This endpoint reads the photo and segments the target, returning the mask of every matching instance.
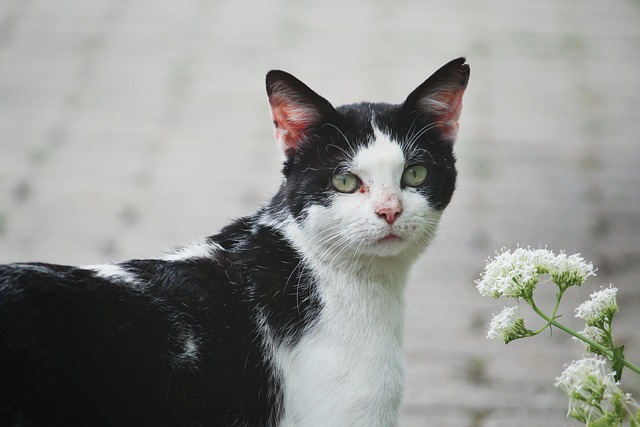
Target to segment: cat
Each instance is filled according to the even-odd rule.
[[[74,267],[41,263],[19,263],[0,266],[0,426],[397,426],[403,389],[402,347],[404,291],[409,269],[434,236],[442,211],[450,202],[457,181],[453,146],[470,69],[462,57],[441,67],[397,106],[384,103],[359,103],[336,108],[295,77],[277,69],[266,74],[266,85],[277,141],[283,156],[283,182],[271,200],[254,214],[237,220],[209,238],[179,248],[158,259],[132,260],[111,264]]]

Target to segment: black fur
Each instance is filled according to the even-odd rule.
[[[293,341],[320,310],[310,285],[297,277],[299,258],[278,234],[267,227],[258,227],[246,240],[247,223],[241,219],[214,237],[234,251],[219,251],[209,258],[195,258],[183,261],[135,260],[120,264],[141,282],[139,289],[126,282],[98,278],[91,271],[79,268],[41,264],[19,264],[0,267],[0,425],[103,426],[134,425],[204,425],[255,426],[270,425],[279,415],[279,380],[269,361],[264,358],[263,341],[257,319],[262,314],[279,339]],[[199,343],[198,361],[180,361],[180,353],[184,351],[181,339],[187,332]],[[283,278],[291,277],[289,286],[283,288]]]

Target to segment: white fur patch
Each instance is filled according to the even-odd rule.
[[[169,261],[183,261],[191,259],[206,258],[211,258],[218,251],[222,249],[216,242],[205,242],[203,241],[180,247],[172,252],[167,254],[162,257],[162,260]]]
[[[144,285],[142,281],[134,274],[121,267],[120,265],[114,264],[104,264],[102,265],[93,265],[80,267],[84,269],[93,271],[97,277],[108,280],[118,280],[123,282],[134,288],[142,288]]]
[[[165,350],[163,356],[169,368],[176,370],[189,369],[193,368],[199,363],[201,339],[189,324],[177,317],[171,319],[177,330],[171,337],[172,344],[172,348]]]
[[[199,339],[192,330],[186,328],[178,335],[177,339],[182,351],[174,356],[174,362],[177,364],[194,364],[198,362],[199,356]]]
[[[295,346],[282,345],[275,350],[273,359],[282,374],[284,393],[284,409],[283,426],[303,426],[310,425],[374,427],[395,425],[403,389],[403,363],[401,350],[403,315],[402,289],[381,282],[355,280],[356,274],[345,272],[333,272],[327,269],[315,272],[322,286],[318,287],[324,308],[317,321]]]

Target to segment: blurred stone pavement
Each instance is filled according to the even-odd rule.
[[[252,212],[274,193],[280,181],[280,156],[275,146],[264,88],[264,74],[271,68],[287,69],[336,105],[362,100],[399,102],[436,69],[452,58],[465,55],[473,68],[456,147],[460,178],[453,202],[444,215],[438,238],[416,267],[408,291],[406,350],[408,384],[401,425],[448,427],[536,427],[577,425],[566,418],[567,398],[552,385],[566,363],[581,356],[582,348],[558,331],[507,345],[484,339],[491,315],[510,302],[480,298],[474,284],[488,257],[503,246],[529,245],[581,253],[598,268],[598,275],[569,296],[578,303],[603,284],[618,286],[621,310],[613,326],[619,343],[627,345],[627,358],[640,363],[640,155],[640,1],[632,0],[436,2],[420,0],[372,1],[91,0],[0,0],[0,262],[43,260],[56,263],[91,264],[157,255],[176,245],[212,234],[231,219]],[[626,374],[622,385],[640,399],[640,380]],[[562,307],[565,322],[580,329],[570,300]]]

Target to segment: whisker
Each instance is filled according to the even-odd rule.
[[[333,145],[335,147],[340,149],[348,156],[352,157],[356,152],[356,151],[347,137],[341,129],[340,129],[335,125],[331,123],[326,123],[322,126],[328,126],[334,128],[341,136],[344,140],[351,151],[351,153],[349,153],[343,149],[337,146]]]

